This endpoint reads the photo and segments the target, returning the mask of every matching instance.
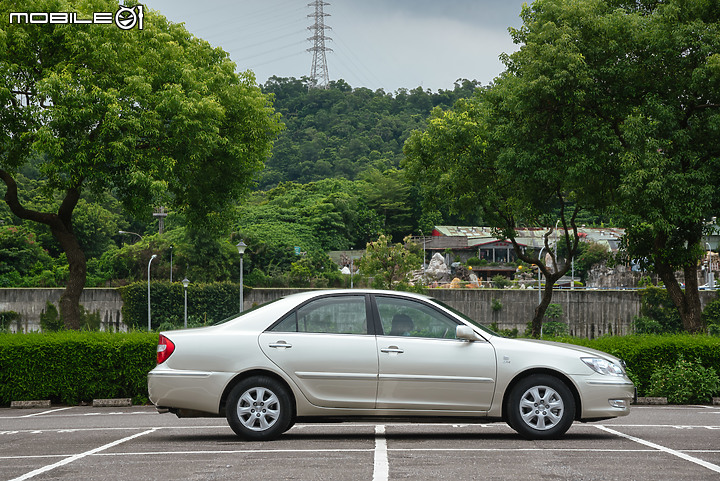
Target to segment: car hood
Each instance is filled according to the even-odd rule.
[[[582,353],[601,357],[614,362],[620,362],[621,360],[615,356],[599,350],[583,346],[559,342],[529,339],[518,339],[519,342],[548,345],[571,350]]]

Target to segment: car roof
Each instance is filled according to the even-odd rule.
[[[365,295],[369,294],[382,295],[387,295],[427,300],[432,299],[428,296],[421,294],[399,291],[367,289],[324,289],[322,290],[310,290],[289,294],[252,310],[246,312],[242,315],[217,326],[222,329],[226,328],[235,329],[239,327],[250,330],[265,329],[270,321],[277,320],[303,302],[316,298],[326,296],[349,295]]]

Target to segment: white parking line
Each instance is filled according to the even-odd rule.
[[[604,431],[627,439],[663,452],[672,455],[699,465],[717,473],[720,473],[720,466],[716,465],[694,457],[679,451],[674,450],[633,436],[622,433],[604,426],[595,426],[599,429]]]
[[[64,407],[66,408],[61,408],[53,409],[41,412],[31,414],[22,416],[18,416],[21,418],[26,418],[38,416],[47,414],[55,412],[62,411],[69,409],[71,409],[71,407]]]
[[[52,470],[58,467],[63,466],[83,458],[100,452],[128,441],[156,431],[156,429],[152,429],[132,435],[85,452],[71,456],[55,463],[35,470],[13,479],[8,481],[23,481]]]
[[[375,441],[374,460],[373,481],[387,481],[389,476],[389,465],[387,443],[385,436],[385,425],[375,425]]]

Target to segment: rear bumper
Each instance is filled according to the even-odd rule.
[[[157,406],[159,412],[166,412],[180,409],[195,410],[214,414],[218,414],[220,409],[220,397],[232,375],[228,373],[199,371],[174,370],[159,366],[148,373],[148,391],[150,401]]]

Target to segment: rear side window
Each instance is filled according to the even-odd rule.
[[[365,296],[334,296],[313,300],[289,314],[273,327],[270,331],[283,332],[327,333],[342,334],[368,334],[368,328]]]

